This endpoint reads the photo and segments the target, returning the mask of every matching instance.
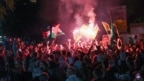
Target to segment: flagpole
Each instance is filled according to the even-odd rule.
[[[110,20],[113,26],[113,24],[112,13],[110,10]],[[118,37],[120,37],[120,35],[117,27],[115,23],[116,34],[117,32]]]
[[[109,32],[104,28],[108,36]],[[104,27],[104,26],[103,25],[103,27]]]
[[[91,51],[95,41],[96,41],[96,39],[97,35],[96,35],[93,41],[92,42],[92,43],[87,53],[89,56],[91,52]],[[98,27],[98,31],[97,34],[99,32],[99,28]]]
[[[113,26],[113,24],[112,13],[110,9],[110,15],[109,13],[110,21],[110,33],[111,37],[110,42],[110,46],[113,47],[115,36],[114,37],[115,31],[115,30]]]
[[[109,34],[108,30],[107,32],[106,30],[107,34],[108,36]]]
[[[118,33],[118,37],[120,37],[120,35],[116,25],[115,24],[117,35]]]
[[[116,24],[113,24],[112,13],[110,10],[110,15],[111,27],[111,46],[113,47],[114,40],[115,38],[114,39],[115,35],[114,37],[115,32],[115,30],[117,35],[119,39],[120,37],[120,35],[117,27]],[[118,44],[118,39],[117,42]],[[114,27],[113,28],[113,26],[114,26]]]

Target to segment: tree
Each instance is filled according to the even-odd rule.
[[[3,23],[5,19],[5,18],[8,14],[8,11],[14,11],[15,7],[15,0],[0,0],[0,36],[3,36]],[[1,40],[3,38],[0,38],[0,42]]]
[[[15,0],[0,0],[0,18],[2,21],[7,14],[8,9],[9,10],[14,11],[15,7]]]

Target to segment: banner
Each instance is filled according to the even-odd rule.
[[[104,26],[106,32],[110,32],[111,29],[110,28],[109,24],[106,22],[102,21],[102,25]]]
[[[113,22],[114,23],[116,24],[117,28],[120,33],[124,33],[127,32],[127,24],[126,11],[126,6],[119,6],[111,9],[111,14]]]
[[[50,27],[49,30],[45,31],[42,31],[42,34],[43,38],[48,38],[50,35],[50,37],[55,39],[56,37],[61,35],[65,35],[65,34],[60,28],[60,24],[58,24],[52,27],[52,32],[50,32]]]

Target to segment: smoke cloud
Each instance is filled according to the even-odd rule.
[[[95,19],[96,15],[94,11],[94,10],[96,6],[96,2],[97,4],[96,0],[60,0],[59,9],[59,20],[64,23],[68,25],[72,24],[74,24],[72,25],[76,27],[81,25],[85,23],[90,23],[95,22]]]
[[[95,23],[95,21],[98,25],[99,23],[100,29],[100,30],[104,30],[104,29],[100,23],[102,22],[100,21],[110,21],[109,14],[111,8],[120,4],[119,1],[121,0],[60,0],[59,5],[59,7],[58,11],[59,9],[58,13],[59,11],[58,18],[59,16],[59,21],[61,24],[62,30],[64,30],[67,35],[72,36],[71,33],[72,35],[73,30],[81,26],[83,25],[81,24],[88,24]],[[99,32],[102,33],[102,32],[103,31]]]

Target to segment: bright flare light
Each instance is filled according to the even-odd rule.
[[[84,25],[84,24],[79,28],[81,29],[75,29],[73,33],[74,40],[77,41],[84,37],[84,38],[89,39],[95,39],[95,38],[97,35],[99,29],[97,25],[94,25],[94,23],[92,23],[88,25]]]
[[[81,39],[80,30],[79,29],[75,29],[73,32],[73,37],[75,41],[76,42]]]

